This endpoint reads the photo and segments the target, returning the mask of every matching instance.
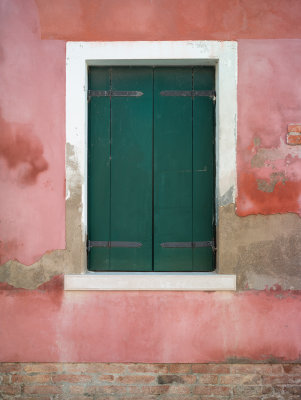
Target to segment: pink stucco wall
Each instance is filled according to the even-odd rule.
[[[238,44],[239,56],[238,83],[238,126],[237,159],[238,186],[237,209],[238,214],[243,216],[250,214],[267,214],[291,212],[301,214],[301,149],[297,146],[289,146],[286,142],[287,127],[288,123],[301,123],[301,40],[240,40]]]
[[[65,43],[57,41],[41,41],[38,12],[33,1],[23,0],[6,1],[0,0],[0,9],[1,48],[0,57],[0,130],[1,134],[0,151],[0,265],[10,259],[15,259],[28,266],[38,260],[45,252],[65,247],[65,206],[64,202],[65,154]]]
[[[126,0],[89,0],[88,5],[86,0],[52,0],[50,8],[48,0],[35,0],[39,10],[42,38],[82,41],[155,40],[229,40],[257,38],[301,38],[300,25],[301,9],[299,0],[201,0]]]
[[[110,37],[107,25],[93,22],[96,17],[102,18],[104,9],[107,20],[112,15],[119,20],[114,10],[120,10],[117,0],[111,3],[91,1],[89,8],[79,0],[72,3],[68,0],[54,2],[50,8],[44,0],[8,1],[0,0],[1,49],[0,70],[1,95],[0,100],[0,119],[2,139],[0,145],[0,205],[0,264],[14,258],[24,264],[29,265],[36,261],[46,252],[65,247],[64,156],[65,134],[65,42],[57,40],[41,40],[40,37],[85,40],[158,39],[156,35],[160,31],[163,39],[167,38],[164,32],[165,24],[159,29],[153,29],[157,22],[156,15],[167,13],[167,2],[150,4],[144,1],[135,10],[128,4],[120,24],[115,24]],[[259,213],[263,214],[293,212],[300,213],[301,180],[299,150],[285,144],[286,124],[301,121],[300,101],[301,65],[301,39],[266,40],[265,37],[301,37],[301,32],[297,29],[296,18],[301,15],[301,8],[298,1],[292,1],[289,8],[286,1],[266,1],[247,3],[242,7],[230,1],[221,2],[219,12],[210,13],[210,4],[206,1],[201,8],[198,2],[192,1],[184,5],[178,0],[172,10],[168,31],[168,39],[224,39],[246,37],[261,37],[261,40],[239,40],[238,97],[238,186],[237,213],[242,216]],[[146,16],[143,23],[133,37],[129,21],[135,22],[142,15]],[[207,16],[205,20],[193,18],[194,12],[201,16]],[[257,154],[261,155],[261,164],[255,163]],[[175,15],[184,19],[179,26]],[[272,20],[272,24],[258,22]],[[236,11],[229,16],[229,9]]]
[[[301,349],[301,294],[277,291],[246,292],[240,293],[212,292],[63,292],[59,277],[35,291],[16,289],[0,291],[0,321],[0,361],[13,361],[126,362],[213,362],[248,359],[270,361],[298,360]]]
[[[91,1],[71,0],[50,1],[38,0],[0,0],[1,51],[0,56],[0,127],[1,131],[0,152],[0,243],[1,263],[13,258],[29,266],[46,252],[65,247],[65,195],[64,191],[65,169],[65,40],[131,40],[238,39],[239,54],[238,81],[238,184],[237,213],[242,216],[255,213],[300,212],[300,151],[285,144],[286,123],[301,122],[301,59],[300,0],[286,0],[226,1],[220,0],[213,10],[213,1],[175,1],[171,7],[171,1]],[[60,277],[36,290],[13,289],[4,285],[0,291],[0,361],[110,361],[189,362],[223,361],[235,358],[297,360],[301,351],[301,320],[300,293],[278,291],[274,292],[214,293],[110,292],[68,293],[63,291]],[[265,40],[284,37],[286,40]]]

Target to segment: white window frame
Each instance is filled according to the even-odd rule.
[[[157,42],[67,42],[66,47],[66,143],[72,147],[78,170],[82,184],[81,229],[70,226],[66,229],[72,229],[73,235],[81,235],[81,243],[85,243],[87,232],[87,116],[88,66],[98,66],[143,65],[147,66],[208,65],[215,66],[216,72],[216,214],[218,222],[218,208],[223,205],[223,199],[227,198],[227,203],[234,202],[236,193],[236,137],[237,115],[237,42],[231,41],[159,41]],[[214,273],[156,273],[152,272],[136,273],[109,273],[101,272],[95,273],[87,271],[87,265],[82,265],[82,274],[72,275],[65,275],[65,290],[236,290],[236,276]],[[66,160],[66,197],[72,197],[73,170]]]

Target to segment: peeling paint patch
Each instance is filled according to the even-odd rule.
[[[264,147],[259,147],[262,140],[258,137],[253,138],[254,147],[251,152],[255,153],[251,159],[251,168],[257,168],[268,167],[277,168],[277,167],[281,161],[285,167],[285,161],[288,156],[292,160],[297,160],[301,158],[301,149],[293,146],[289,146],[281,139],[278,147],[269,147],[271,148]]]
[[[278,182],[280,182],[283,184],[285,184],[286,180],[284,173],[285,172],[278,172],[276,173],[272,173],[270,176],[270,180],[268,181],[264,179],[257,179],[257,184],[258,190],[269,193],[273,192],[275,187]]]
[[[300,201],[301,197],[301,186],[297,182],[286,180],[285,185],[281,182],[276,183],[272,192],[259,190],[257,179],[263,179],[264,174],[262,172],[258,177],[250,172],[240,173],[238,179],[238,185],[240,189],[238,193],[236,214],[243,217],[250,215],[263,214],[263,215],[294,213],[301,215],[301,205]],[[269,176],[272,172],[268,170],[268,175],[265,181],[269,182]],[[244,188],[242,193],[242,187]]]
[[[301,204],[299,200],[301,193],[301,149],[293,146],[287,146],[281,138],[279,147],[261,147],[261,138],[256,136],[252,140],[248,150],[250,159],[250,166],[240,166],[241,169],[238,174],[238,185],[237,214],[243,216],[260,213],[265,214],[269,214],[291,212],[301,213]]]
[[[48,251],[65,248],[65,208],[64,195],[65,161],[64,147],[65,143],[65,43],[57,41],[42,41],[40,37],[39,16],[34,0],[26,1],[0,1],[1,50],[0,75],[1,94],[0,99],[0,189],[0,264],[12,260],[18,260],[25,265],[31,265],[36,262]]]
[[[301,40],[260,40],[256,41],[248,40],[239,40],[239,47],[238,122],[237,157],[237,178],[238,186],[236,203],[238,215],[243,216],[262,214],[272,214],[292,212],[301,214],[301,147],[286,144],[286,134],[288,129],[296,129],[298,124],[288,125],[292,121],[301,121],[300,101],[301,71]]]

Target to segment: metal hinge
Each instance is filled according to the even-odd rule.
[[[161,247],[164,248],[194,248],[211,247],[214,252],[216,251],[215,242],[216,241],[196,241],[194,242],[165,242],[160,244]]]
[[[90,251],[92,247],[111,248],[137,248],[142,247],[142,243],[138,242],[120,241],[95,241],[87,240],[87,251]]]
[[[88,101],[89,101],[91,97],[139,97],[143,95],[144,93],[140,91],[126,91],[106,90],[88,90]]]
[[[161,91],[160,94],[161,96],[165,96],[174,97],[172,96],[181,97],[207,97],[211,98],[215,103],[216,99],[216,92],[213,90],[168,90],[164,91]]]

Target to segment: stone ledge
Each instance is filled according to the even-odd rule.
[[[186,291],[199,291],[236,290],[236,275],[232,275],[218,274],[214,272],[210,273],[203,272],[195,273],[184,273],[146,272],[87,272],[86,274],[76,275],[64,275],[64,290],[109,290],[113,291],[134,290],[149,290]]]

